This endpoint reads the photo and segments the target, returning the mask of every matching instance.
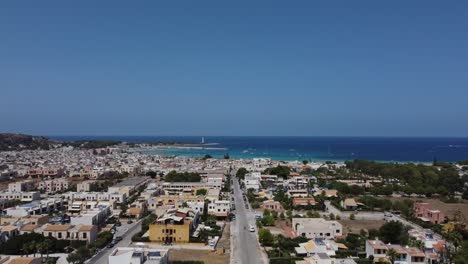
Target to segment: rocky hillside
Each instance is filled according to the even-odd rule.
[[[3,134],[0,133],[0,151],[16,150],[31,149],[45,149],[45,150],[49,149],[54,142],[45,137],[38,137],[29,135],[5,133]]]

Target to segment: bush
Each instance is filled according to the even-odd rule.
[[[196,173],[192,173],[186,172],[180,173],[175,171],[171,171],[164,177],[165,181],[170,182],[199,182],[201,181],[201,177],[200,174]]]
[[[91,244],[90,247],[101,248],[102,248],[112,241],[113,237],[113,235],[112,233],[108,231],[104,231],[104,232],[99,233],[97,238],[96,241]]]
[[[265,229],[263,228],[259,230],[259,239],[260,243],[264,246],[272,246],[274,241],[274,237],[268,229]]]

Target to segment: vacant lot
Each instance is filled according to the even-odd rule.
[[[202,250],[182,249],[178,250],[170,249],[169,252],[169,261],[202,261],[206,264],[224,264],[229,263],[229,254],[219,254],[215,252],[208,250]]]
[[[221,237],[216,246],[216,249],[224,249],[227,251],[231,250],[230,249],[230,223],[226,223],[225,227],[224,227],[222,236]]]
[[[343,234],[346,235],[349,233],[355,233],[359,234],[359,233],[363,228],[366,232],[367,231],[371,229],[378,229],[386,222],[382,220],[339,220],[337,221],[343,225]]]
[[[439,210],[443,212],[449,219],[453,218],[454,215],[456,211],[460,210],[464,216],[465,218],[465,222],[468,223],[468,205],[467,201],[463,201],[463,203],[445,203],[437,199],[419,198],[390,198],[393,200],[399,200],[410,199],[416,202],[426,202],[431,204],[433,209]]]

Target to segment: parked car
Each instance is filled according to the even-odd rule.
[[[255,227],[252,225],[249,226],[249,231],[251,232],[255,232]]]
[[[134,222],[132,220],[128,220],[127,223],[128,224],[132,224]]]
[[[116,237],[115,238],[116,241],[121,241],[123,239],[122,236],[118,236]]]

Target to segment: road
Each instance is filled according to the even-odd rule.
[[[114,237],[121,236],[123,239],[119,242],[112,248],[107,248],[107,246],[85,263],[91,263],[108,264],[108,257],[116,247],[126,247],[130,245],[132,241],[131,240],[132,236],[141,230],[141,225],[142,221],[138,221],[137,223],[127,224],[124,222],[122,222],[122,226],[118,227],[114,236]]]
[[[237,218],[231,224],[231,264],[249,264],[253,263],[264,264],[268,263],[267,258],[260,247],[258,240],[257,231],[251,233],[248,229],[249,225],[255,225],[254,213],[250,210],[245,208],[244,202],[242,196],[242,192],[236,177],[232,174],[231,178],[234,179],[233,187],[236,210],[234,212]]]

